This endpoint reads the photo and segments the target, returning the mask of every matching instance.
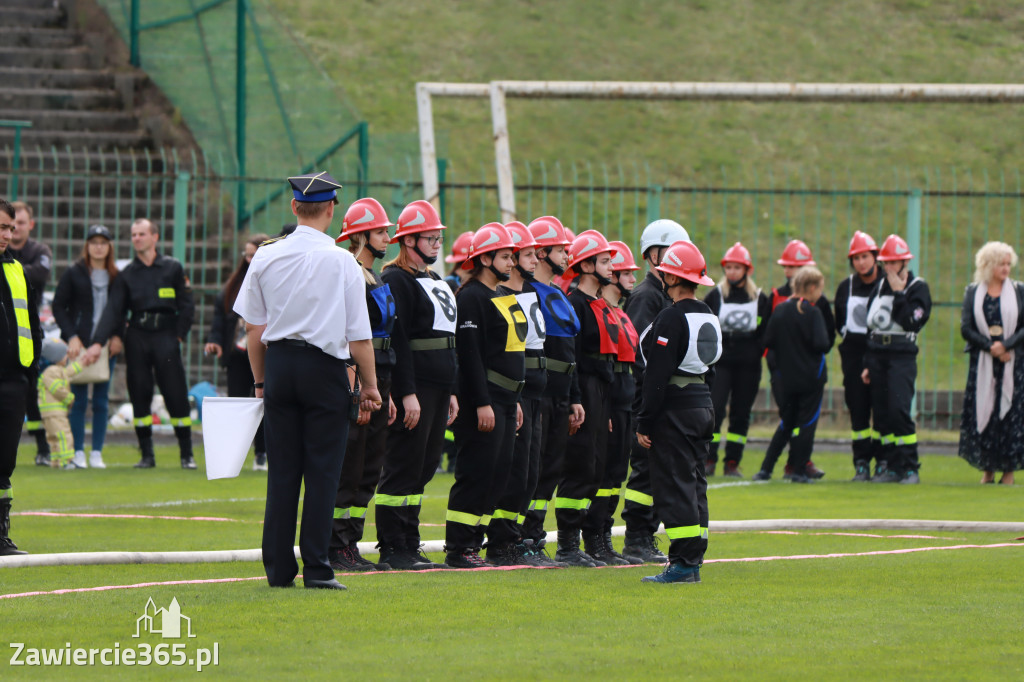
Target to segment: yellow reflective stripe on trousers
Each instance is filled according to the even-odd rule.
[[[5,489],[0,489],[0,499],[13,499],[13,487]]]
[[[192,426],[192,421],[190,417],[176,418],[171,417],[169,421],[172,426],[177,427]]]
[[[498,509],[493,512],[492,516],[494,519],[515,520],[519,517],[517,512],[505,510]]]
[[[872,429],[870,433],[871,433],[871,438],[874,440],[881,440],[882,437],[880,433],[876,430]]]
[[[394,507],[409,506],[409,498],[412,496],[402,495],[401,496],[378,494],[375,497],[375,504],[378,506],[385,506]]]
[[[446,521],[458,523],[471,526],[479,526],[482,520],[480,516],[448,509],[446,512]]]
[[[617,497],[621,494],[622,488],[620,487],[616,487],[618,488],[612,488],[611,491],[611,496],[616,497]]]
[[[528,506],[528,510],[533,511],[547,511],[549,500],[531,500]]]
[[[792,436],[795,437],[799,436],[800,432],[800,427],[797,427],[792,430]]]
[[[703,539],[707,539],[708,537],[708,528],[706,527],[701,527],[700,529],[701,533],[700,537]]]
[[[647,506],[653,506],[654,501],[652,496],[633,490],[627,488],[624,493],[624,497],[626,500]]]
[[[873,431],[869,428],[870,429],[856,430],[851,431],[851,439],[856,441],[857,440],[867,439],[871,437]]]
[[[350,518],[350,508],[335,508],[333,516],[334,519],[345,519]]]
[[[912,445],[917,444],[918,440],[916,433],[903,436],[893,436],[893,441],[897,446],[904,445]]]
[[[719,443],[721,440],[721,434],[719,433],[715,433],[712,438],[711,442],[714,443]]]
[[[480,525],[483,526],[488,526],[492,519],[492,515],[484,515],[480,517]]]
[[[666,533],[669,539],[672,540],[699,537],[707,537],[701,533],[706,533],[706,529],[702,529],[699,525],[694,525],[692,526],[687,526],[666,528]]]
[[[738,434],[728,433],[726,437],[727,442],[732,442],[742,444],[746,444],[747,440],[747,436],[742,435]]]
[[[880,438],[881,442],[883,445],[895,443],[895,436],[891,434],[886,435],[882,435]]]
[[[613,493],[612,489],[598,489],[596,493],[595,497],[610,497]]]
[[[351,507],[349,508],[334,508],[334,519],[364,519],[368,508],[362,507]]]
[[[35,358],[34,344],[32,338],[28,306],[28,290],[23,268],[21,263],[17,261],[3,263],[3,270],[11,295],[17,329],[19,357],[20,364],[24,367],[31,367]]]
[[[26,430],[30,431],[38,430],[44,427],[41,421],[26,421],[25,426]]]
[[[445,431],[445,441],[450,442],[454,442],[454,434],[452,430],[449,429]]]
[[[133,421],[133,425],[136,427],[153,426],[153,419],[152,415],[147,415],[149,416],[134,418]]]
[[[554,499],[556,509],[564,509],[585,510],[589,508],[591,501],[588,499],[580,499],[557,497]]]

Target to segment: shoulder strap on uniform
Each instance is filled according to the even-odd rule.
[[[284,235],[265,240],[265,241],[261,242],[260,246],[265,246],[286,239],[288,235]]]

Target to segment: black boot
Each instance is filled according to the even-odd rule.
[[[590,568],[607,565],[602,562],[598,562],[580,549],[580,532],[578,528],[564,530],[560,528],[557,533],[558,545],[555,560],[568,566],[583,567]]]
[[[624,564],[639,565],[643,563],[641,560],[627,557],[615,550],[612,539],[612,533],[610,529],[606,529],[603,537],[605,550],[612,556],[622,560]]]
[[[606,547],[603,533],[588,533],[583,536],[585,552],[596,562],[600,562],[606,565],[626,565],[630,563],[612,549],[610,544]]]
[[[143,437],[139,439],[141,454],[141,460],[135,464],[134,468],[155,468],[155,456],[152,436],[148,437]]]
[[[194,460],[192,448],[191,434],[189,433],[186,435],[179,435],[178,437],[180,456],[181,468],[193,470],[198,468]]]
[[[440,564],[432,561],[424,552],[420,539],[417,537],[407,541],[407,547],[408,553],[414,560],[420,564],[426,564],[429,569],[442,569],[449,568],[444,564]],[[415,570],[427,570],[424,567]]]
[[[19,549],[9,537],[10,527],[10,511],[12,502],[10,498],[4,498],[0,500],[0,556],[7,556],[24,555],[28,552]]]
[[[655,537],[646,533],[634,534],[627,532],[624,545],[623,556],[627,561],[639,560],[643,563],[668,563],[668,558],[658,549]]]
[[[388,543],[380,543],[378,546],[380,550],[380,563],[389,565],[392,570],[427,570],[435,567],[431,561],[425,563],[411,553],[406,547]]]

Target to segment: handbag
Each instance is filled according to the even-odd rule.
[[[101,347],[100,357],[93,364],[83,367],[82,371],[70,378],[69,383],[75,385],[108,382],[110,378],[109,349],[109,343]]]

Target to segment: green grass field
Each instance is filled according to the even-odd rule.
[[[1018,679],[1024,672],[1018,646],[1023,631],[1015,598],[1024,562],[1024,546],[812,559],[741,562],[719,560],[1013,543],[1013,534],[921,531],[800,532],[713,532],[702,585],[662,586],[641,584],[639,578],[658,571],[650,567],[591,570],[395,573],[341,577],[350,590],[344,594],[269,589],[263,580],[173,585],[0,599],[6,639],[36,648],[126,648],[160,644],[158,635],[132,636],[149,596],[159,608],[176,598],[198,637],[185,641],[188,654],[218,644],[219,664],[203,671],[222,678],[445,679],[463,675],[483,679],[567,679],[588,676],[742,679],[822,678],[833,679]],[[179,470],[172,447],[158,447],[158,469],[142,472],[131,469],[137,453],[126,445],[107,448],[108,470],[54,471],[32,466],[29,448],[23,447],[15,477],[15,512],[232,518],[232,521],[14,516],[12,537],[31,553],[131,550],[202,550],[259,547],[266,475],[246,470],[236,479],[209,482],[202,473]],[[821,484],[797,487],[782,483],[715,487],[725,481],[713,478],[709,496],[712,520],[771,518],[891,518],[1024,521],[1022,487],[979,486],[976,473],[955,456],[925,454],[920,487],[852,485],[847,454],[818,453],[814,459],[830,473]],[[210,564],[0,568],[0,594],[170,581],[263,577],[259,562]],[[439,475],[426,491],[423,538],[440,538],[450,476]],[[152,667],[74,668],[75,678],[150,678],[181,671]],[[9,673],[31,679],[51,679],[60,673],[45,667],[11,667]]]

